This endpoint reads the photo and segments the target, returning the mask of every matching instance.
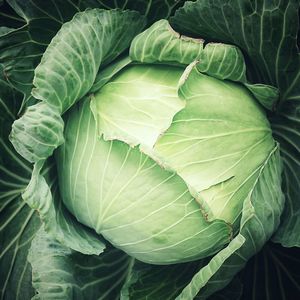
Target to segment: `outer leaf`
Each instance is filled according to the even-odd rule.
[[[36,290],[37,294],[33,299],[60,299],[64,300],[97,299],[104,299],[111,300],[119,298],[120,289],[125,280],[131,268],[132,259],[122,252],[115,249],[108,249],[100,256],[92,255],[88,256],[77,253],[64,246],[52,239],[41,229],[36,235],[32,243],[28,258],[33,270],[33,285]]]
[[[121,300],[155,300],[159,299],[170,300],[174,300],[176,296],[180,293],[184,286],[188,284],[195,273],[208,262],[206,259],[198,261],[182,264],[158,266],[146,264],[136,261],[134,265],[129,279],[121,291]]]
[[[226,288],[217,292],[210,297],[209,300],[241,300],[242,298],[243,290],[243,286],[238,276],[236,276],[229,284]],[[195,299],[199,298],[196,295]],[[242,299],[245,300],[247,299]]]
[[[238,276],[244,285],[242,297],[243,300],[254,299],[262,300],[293,299],[299,295],[300,295],[300,274],[298,273],[300,262],[299,256],[300,252],[300,248],[284,248],[278,244],[268,243],[259,254],[251,259],[243,270]]]
[[[135,61],[146,63],[161,62],[168,63],[183,64],[187,65],[189,64],[198,58],[203,48],[204,41],[200,39],[194,39],[182,36],[171,28],[167,20],[160,20],[154,24],[149,28],[140,34],[132,41],[130,49],[130,58]]]
[[[228,284],[236,273],[243,268],[248,259],[260,250],[271,236],[279,223],[283,207],[283,196],[280,188],[281,178],[281,166],[278,146],[271,154],[262,167],[258,179],[244,204],[241,223],[240,234],[223,250],[216,255],[207,266],[201,269],[194,277],[190,284],[184,290],[177,299],[193,299],[200,290],[199,299],[205,299],[210,295]]]
[[[40,226],[40,222],[36,213],[26,205],[26,204],[21,198],[21,194],[30,180],[31,166],[15,152],[8,140],[8,136],[12,122],[14,120],[23,97],[2,80],[0,80],[0,299],[14,299],[19,300],[28,299],[32,296],[34,292],[31,286],[31,268],[27,260],[27,255],[31,240]]]
[[[107,11],[93,9],[76,15],[72,21],[65,24],[53,40],[46,52],[41,63],[36,71],[35,81],[38,86],[33,93],[46,102],[29,108],[21,119],[15,122],[11,136],[12,141],[18,151],[27,159],[32,162],[44,160],[51,155],[54,149],[63,142],[63,123],[59,115],[74,103],[91,88],[100,64],[111,60],[126,48],[137,31],[141,29],[144,22],[142,17],[135,12]],[[123,28],[128,22],[132,22],[125,32]],[[82,37],[81,41],[77,43],[78,34]],[[68,31],[71,26],[72,34]]]
[[[225,42],[239,46],[247,55],[256,71],[250,79],[260,82],[277,86],[282,93],[282,101],[295,96],[296,91],[299,99],[299,80],[300,60],[296,43],[298,28],[298,14],[299,3],[297,0],[271,1],[266,0],[254,2],[247,0],[219,0],[215,1],[207,0],[199,0],[194,2],[187,1],[183,8],[177,10],[174,18],[172,18],[172,23],[182,31],[211,40]]]
[[[33,96],[48,103],[52,106],[58,108],[60,112],[64,112],[89,91],[94,81],[99,68],[100,64],[105,64],[111,61],[127,48],[131,40],[144,26],[144,20],[138,13],[130,11],[121,12],[117,10],[107,11],[95,9],[76,14],[72,21],[64,24],[61,29],[51,42],[43,56],[41,62],[35,71],[34,83],[35,87],[32,92]]]
[[[286,102],[282,109],[280,114],[272,118],[272,126],[275,137],[281,143],[281,152],[284,164],[283,181],[284,179],[284,190],[286,197],[286,206],[283,214],[281,218],[281,226],[273,238],[274,241],[280,243],[284,246],[289,247],[295,246],[300,247],[300,234],[299,236],[300,228],[300,181],[299,177],[300,171],[300,101],[294,100]]]
[[[245,63],[244,58],[240,50],[235,46],[217,43],[208,43],[205,47],[201,54],[199,58],[200,62],[197,66],[197,69],[201,72],[206,73],[222,80],[226,79],[234,81],[246,82],[246,67]]]
[[[223,80],[226,79],[243,83],[262,105],[269,109],[273,109],[278,98],[278,93],[277,89],[271,86],[260,84],[249,84],[246,78],[246,67],[243,55],[236,46],[219,43],[207,43],[203,49],[204,40],[200,39],[195,39],[183,36],[173,30],[167,20],[160,20],[136,37],[131,44],[130,51],[131,60],[146,63],[157,63],[180,64],[187,65],[196,60],[200,62],[197,65],[197,69],[201,72]]]
[[[232,255],[240,249],[245,242],[245,238],[240,234],[234,238],[226,248],[221,250],[213,257],[209,263],[198,272],[194,276],[191,281],[176,298],[176,300],[181,300],[194,299],[200,290],[206,286],[208,282],[212,277],[214,275],[219,271],[220,271],[226,260]]]
[[[24,21],[11,7],[7,2],[8,1],[1,0],[0,3],[1,14],[0,15],[0,28],[8,28],[13,30],[16,28],[23,26],[25,22]]]
[[[157,0],[107,0],[98,1],[103,5],[111,4],[110,6],[116,5],[120,8],[124,9],[125,8],[136,10],[147,16],[148,21],[150,24],[157,20],[164,19],[162,18],[167,18],[172,15],[174,10],[182,5],[186,1],[182,0],[163,0],[165,1]]]
[[[64,206],[61,201],[58,188],[56,169],[51,172],[51,165],[43,172],[47,175],[48,183],[41,172],[44,162],[45,161],[39,161],[34,166],[31,179],[22,196],[25,201],[32,208],[38,211],[40,217],[44,224],[45,230],[53,237],[68,247],[85,254],[99,254],[104,250],[105,246],[98,235],[86,228],[75,219]]]
[[[63,23],[68,21],[72,18],[74,14],[87,8],[104,8],[109,9],[116,8],[125,9],[127,8],[137,10],[149,17],[149,21],[166,17],[172,14],[174,8],[185,1],[163,1],[157,0],[153,1],[141,0],[120,0],[116,1],[112,0],[107,0],[103,1],[95,0],[80,1],[74,0],[67,1],[63,0],[54,0],[50,1],[38,0],[7,0],[1,7],[2,14],[0,14],[0,26],[8,27],[2,35],[0,39],[0,63],[4,63],[4,71],[7,80],[25,94],[25,100],[30,97],[34,69],[40,61],[44,51],[51,40]]]
[[[204,48],[199,58],[200,62],[197,66],[197,69],[201,72],[205,73],[217,78],[224,80],[226,79],[243,83],[248,89],[264,107],[270,110],[274,109],[279,96],[278,90],[273,86],[262,84],[254,84],[248,83],[246,76],[246,67],[244,57],[241,51],[235,46],[219,43],[208,43]]]
[[[11,31],[0,37],[0,62],[4,64],[4,71],[6,79],[16,88],[25,94],[25,100],[30,97],[32,86],[33,73],[34,69],[39,62],[44,51],[50,41],[62,24],[64,22],[70,20],[73,15],[79,10],[79,7],[68,1],[56,0],[51,2],[40,0],[8,0],[10,7],[6,5],[2,8],[4,17],[1,21],[2,25],[12,27]]]
[[[45,159],[50,155],[57,146],[63,142],[63,122],[58,112],[43,101],[33,106],[29,107],[25,114],[19,120],[15,121],[11,135],[11,139],[18,152],[30,161],[36,162],[31,175],[31,179],[27,187],[25,182],[24,187],[25,190],[22,196],[25,201],[32,208],[38,211],[41,219],[45,224],[45,229],[65,245],[87,254],[98,254],[103,251],[104,245],[95,234],[91,232],[74,219],[61,203],[57,186],[55,172],[49,173],[51,169],[47,168],[41,172]],[[47,181],[46,180],[43,173],[46,173]],[[49,186],[53,186],[52,192]]]
[[[30,162],[36,162],[46,159],[53,154],[54,149],[64,142],[63,131],[63,121],[57,109],[52,108],[46,103],[41,102],[29,107],[24,115],[19,119],[14,122],[10,136],[10,140],[19,154],[20,154]]]

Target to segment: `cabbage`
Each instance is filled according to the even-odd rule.
[[[0,25],[0,81],[0,299],[148,299],[206,299],[212,295],[229,299],[292,298],[298,289],[297,256],[299,252],[299,179],[297,175],[300,171],[299,138],[299,55],[296,43],[299,5],[295,0],[283,1],[279,5],[263,1],[255,6],[251,1],[156,1],[81,1],[28,1],[11,0],[1,4]]]
[[[263,164],[276,146],[273,139],[269,123],[261,107],[247,89],[238,84],[219,80],[193,70],[188,74],[183,74],[184,69],[178,67],[147,65],[129,65],[103,86],[90,100],[86,99],[66,114],[65,129],[65,142],[57,151],[56,160],[62,200],[79,222],[93,229],[116,247],[121,249],[131,256],[148,263],[165,264],[184,262],[211,256],[229,243],[234,232],[238,230],[243,204],[258,177]],[[176,93],[181,76],[184,81],[180,88],[180,98]]]

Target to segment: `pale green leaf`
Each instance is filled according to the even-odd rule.
[[[133,146],[141,144],[141,147],[152,148],[158,138],[170,125],[175,114],[183,108],[185,104],[184,101],[179,99],[177,95],[177,86],[179,79],[183,72],[183,68],[167,66],[135,65],[131,65],[120,72],[109,82],[96,93],[92,101],[92,105],[94,116],[97,121],[99,135],[103,135],[104,140],[110,140],[117,139],[125,142]]]
[[[127,56],[125,56],[125,57],[118,59],[111,63],[105,68],[104,69],[99,71],[95,79],[95,81],[90,91],[91,93],[96,92],[108,82],[124,68],[130,64],[131,63],[131,59]]]
[[[132,148],[128,145],[120,141],[104,141],[98,134],[95,121],[89,107],[89,99],[85,99],[82,103],[74,107],[66,119],[65,138],[67,142],[59,148],[56,157],[59,179],[59,185],[63,201],[78,221],[94,229],[114,245],[142,261],[159,264],[173,263],[192,260],[215,253],[225,244],[229,242],[231,228],[225,222],[218,220],[207,222],[201,211],[201,207],[190,194],[185,182],[175,173],[164,170],[154,161],[137,148]]]
[[[280,102],[278,108],[278,113],[271,116],[275,136],[280,142],[284,165],[284,188],[287,201],[285,211],[276,241],[281,242],[286,246],[299,246],[300,210],[299,202],[300,188],[298,177],[300,161],[299,140],[299,110],[300,88],[300,63],[299,48],[297,42],[299,27],[299,0],[263,1],[252,2],[247,0],[221,1],[199,0],[193,2],[187,1],[183,7],[177,11],[172,23],[177,29],[195,36],[237,45],[247,55],[248,61],[247,68],[251,81],[276,86],[280,93]],[[265,103],[264,97],[269,93],[263,93],[262,98]]]
[[[200,73],[191,65],[182,77],[183,81],[179,89],[179,96],[187,101],[184,109],[175,115],[171,125],[157,141],[151,154],[155,157],[165,166],[174,170],[184,179],[199,202],[206,209],[209,219],[220,218],[232,224],[239,221],[240,213],[245,197],[255,180],[259,168],[274,146],[274,142],[268,121],[264,113],[253,97],[242,85],[228,81],[223,81]]]

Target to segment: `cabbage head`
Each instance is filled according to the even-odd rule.
[[[62,201],[79,222],[93,229],[114,245],[136,258],[149,263],[166,264],[190,261],[214,254],[228,244],[238,229],[244,201],[251,192],[264,164],[276,149],[269,124],[262,109],[250,92],[241,84],[223,81],[199,72],[194,68],[185,72],[183,67],[145,64],[129,64],[120,71],[91,97],[77,104],[66,114],[64,144],[55,152]]]

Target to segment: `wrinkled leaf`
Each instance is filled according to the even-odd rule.
[[[33,82],[35,87],[32,91],[33,96],[38,99],[47,102],[50,106],[54,106],[62,113],[64,112],[89,91],[93,84],[99,68],[101,64],[106,64],[113,60],[125,50],[133,38],[144,26],[144,20],[138,13],[131,11],[127,11],[113,10],[109,11],[93,9],[75,15],[73,19],[69,22],[64,24],[60,30],[51,42],[43,55],[41,62],[35,70],[35,76]]]
[[[137,36],[135,38],[132,42],[130,48],[130,58],[134,61],[145,63],[151,63],[156,62],[165,63],[182,64],[187,65],[198,59],[199,56],[203,49],[203,45],[204,41],[200,39],[194,39],[183,36],[173,30],[167,20],[160,20]]]

